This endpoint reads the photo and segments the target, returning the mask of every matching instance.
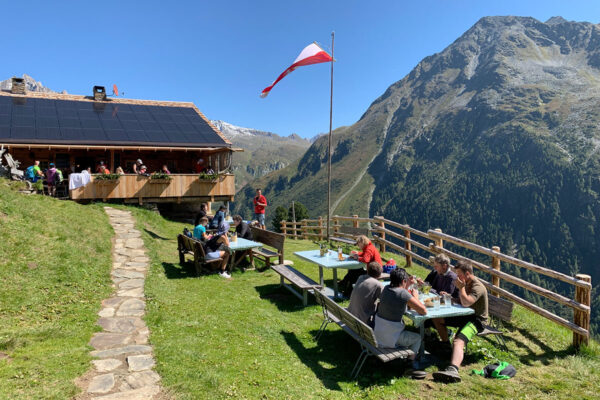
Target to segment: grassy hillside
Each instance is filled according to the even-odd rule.
[[[0,178],[0,314],[0,399],[66,399],[77,393],[73,380],[88,370],[90,363],[88,343],[93,332],[97,331],[96,322],[101,300],[107,297],[111,291],[109,272],[111,265],[111,241],[113,233],[101,206],[82,206],[72,202],[56,200],[45,196],[25,196],[12,190],[9,181]]]
[[[151,270],[146,283],[148,306],[147,320],[157,360],[157,369],[163,378],[163,383],[177,399],[349,399],[353,398],[374,399],[429,399],[442,398],[493,399],[526,398],[595,399],[600,389],[600,349],[596,343],[576,355],[571,347],[571,333],[519,307],[515,309],[514,323],[506,327],[509,352],[500,351],[492,341],[478,338],[469,346],[461,384],[447,386],[430,381],[413,381],[403,377],[404,365],[400,362],[384,364],[372,359],[368,360],[358,381],[350,380],[349,374],[360,351],[358,344],[336,326],[330,326],[318,344],[312,339],[322,320],[321,309],[312,303],[303,309],[299,300],[278,286],[279,276],[271,271],[235,271],[230,281],[215,275],[196,277],[192,264],[179,265],[175,238],[185,225],[165,220],[155,213],[131,207],[152,260]],[[482,367],[496,358],[516,365],[519,374],[511,381],[494,381],[467,374],[470,369]],[[286,258],[294,261],[295,267],[314,279],[318,279],[318,268],[293,256],[294,251],[315,247],[311,242],[286,240]],[[427,272],[423,267],[413,267],[409,272],[422,276]],[[331,273],[326,273],[326,284],[331,285]]]

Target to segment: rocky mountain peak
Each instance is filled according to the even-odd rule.
[[[39,81],[37,81],[32,77],[24,73],[21,77],[25,80],[26,90],[30,92],[57,93],[56,92],[46,87]],[[0,81],[0,90],[10,90],[12,87],[11,79],[6,79],[8,80]],[[66,91],[62,91],[62,93],[66,93]]]

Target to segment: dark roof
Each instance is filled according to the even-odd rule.
[[[231,143],[223,137],[191,103],[167,103],[136,101],[93,101],[83,97],[57,95],[52,98],[22,96],[0,95],[0,142],[10,144],[37,144],[150,146],[163,147],[230,147]]]

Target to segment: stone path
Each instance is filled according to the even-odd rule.
[[[144,284],[149,262],[140,232],[134,228],[134,220],[130,212],[117,210],[110,207],[104,207],[116,235],[113,250],[113,268],[111,274],[116,292],[110,298],[103,300],[98,323],[104,330],[93,335],[90,344],[95,350],[90,353],[96,358],[93,362],[93,369],[80,379],[79,383],[85,393],[77,399],[98,399],[109,400],[124,399],[131,400],[156,399],[160,397],[159,375],[152,369],[155,364],[151,348],[148,344],[149,331],[142,317],[145,312]]]

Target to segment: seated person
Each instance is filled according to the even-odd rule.
[[[458,296],[460,304],[465,307],[470,307],[475,311],[475,315],[434,319],[434,324],[440,333],[442,342],[448,342],[448,336],[446,326],[458,327],[459,329],[453,341],[452,348],[452,354],[450,364],[444,371],[438,371],[433,373],[434,380],[449,383],[460,382],[461,380],[458,370],[463,360],[465,347],[471,339],[479,333],[483,331],[488,318],[488,303],[487,290],[473,273],[472,265],[468,262],[462,261],[458,261],[455,268],[457,276],[455,283],[458,290]]]
[[[139,174],[139,169],[143,164],[142,160],[141,159],[137,159],[135,163],[133,164],[132,168],[132,172],[135,174]]]
[[[458,298],[458,292],[455,287],[454,281],[456,280],[457,276],[450,268],[450,259],[444,254],[437,254],[434,260],[434,270],[428,274],[424,281],[418,277],[417,280],[418,284],[423,285],[426,281],[431,287],[431,288],[441,295],[445,293],[453,296],[451,297]]]
[[[421,344],[421,339],[419,334],[414,332],[406,331],[403,319],[407,306],[422,315],[428,314],[426,308],[420,301],[418,295],[418,291],[414,288],[409,291],[409,286],[413,283],[412,280],[403,268],[397,268],[390,273],[390,284],[383,289],[381,295],[377,313],[375,316],[375,324],[374,333],[379,347],[391,348],[400,347],[409,347],[415,354],[411,357],[413,369],[418,371],[418,363],[415,359]]]
[[[124,175],[125,174],[123,168],[120,166],[117,167],[115,172],[120,175]]]
[[[167,165],[165,165],[167,164],[163,165],[160,172],[165,174],[169,175],[172,173],[169,170]]]
[[[195,226],[199,222],[200,218],[205,217],[206,217],[209,219],[209,223],[212,218],[207,214],[207,205],[206,203],[202,203],[200,207],[201,207],[200,210],[196,216],[195,221],[196,221]]]
[[[209,228],[212,229],[217,229],[225,220],[226,213],[227,209],[224,205],[221,205],[218,210],[213,219],[210,223]]]
[[[239,238],[243,238],[245,239],[252,240],[252,233],[249,226],[246,222],[245,223],[240,215],[236,215],[233,217],[233,221],[236,228],[236,233]]]
[[[376,311],[376,304],[379,299],[384,286],[382,282],[378,280],[382,272],[382,266],[374,260],[367,265],[367,274],[360,276],[357,281],[351,295],[348,311],[354,315],[363,322],[372,327],[374,326],[373,318]]]
[[[195,239],[204,241],[208,240],[208,238],[206,234],[206,227],[208,224],[208,218],[206,217],[201,217],[197,222],[195,225],[193,232],[193,236]]]
[[[351,254],[351,257],[363,263],[367,264],[374,261],[381,265],[383,265],[379,252],[368,238],[361,234],[357,239],[356,245],[362,250],[355,254]],[[358,269],[353,269],[349,270],[341,282],[341,286],[344,287],[343,293],[346,297],[350,297],[353,289],[352,286],[357,281],[360,276],[365,274],[366,272],[363,267]]]
[[[147,167],[145,165],[141,165],[138,170],[138,175],[149,176],[151,175],[147,172]]]
[[[220,265],[220,269],[219,276],[229,279],[232,276],[226,270],[229,257],[229,251],[220,250],[221,245],[229,246],[229,240],[226,233],[229,231],[229,223],[223,222],[219,227],[216,234],[204,244],[206,255],[205,260],[212,260],[220,258],[223,259]]]
[[[215,173],[214,169],[209,165],[205,170],[204,172],[207,174],[209,174],[214,175]]]

